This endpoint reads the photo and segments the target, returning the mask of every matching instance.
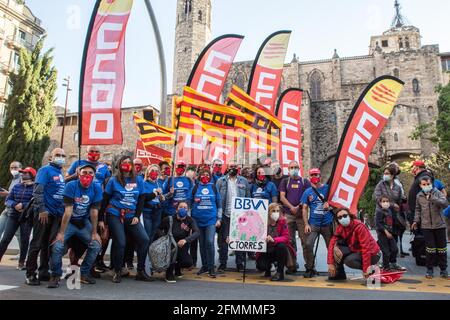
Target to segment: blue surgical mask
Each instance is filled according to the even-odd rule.
[[[433,187],[433,186],[430,185],[430,186],[421,187],[423,191],[423,192],[428,193],[432,191]]]
[[[61,157],[56,157],[53,159],[53,163],[59,166],[63,166],[65,163],[65,158]]]
[[[185,218],[187,216],[188,210],[185,208],[180,208],[179,210],[178,208],[178,213],[177,213],[180,218]]]
[[[343,218],[339,220],[338,220],[341,225],[345,227],[349,226],[349,225],[351,221],[350,216],[345,217],[347,218]]]
[[[392,179],[391,175],[383,175],[383,181],[388,182],[390,182]]]
[[[298,177],[299,175],[299,169],[291,169],[290,172],[291,177]]]

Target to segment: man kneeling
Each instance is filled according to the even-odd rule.
[[[66,184],[63,195],[64,197],[65,210],[60,229],[58,233],[52,249],[52,273],[54,281],[49,282],[48,288],[57,288],[62,274],[62,258],[67,250],[67,241],[72,237],[76,237],[88,247],[87,252],[80,269],[81,277],[80,282],[87,284],[95,284],[95,280],[90,275],[90,271],[101,248],[101,240],[97,232],[98,212],[102,198],[102,189],[100,184],[93,182],[96,168],[88,163],[80,168],[80,173],[79,178]]]
[[[365,225],[350,213],[348,209],[342,208],[336,212],[336,217],[338,225],[329,245],[328,252],[328,262],[329,280],[345,280],[346,276],[344,268],[344,264],[353,269],[363,270],[364,277],[368,278],[370,274],[368,271],[369,267],[378,263],[381,255],[379,246]]]

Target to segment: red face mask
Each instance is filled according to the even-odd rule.
[[[97,162],[100,158],[100,154],[98,153],[89,152],[87,157],[89,161],[93,162]]]
[[[216,165],[217,166],[214,166],[213,171],[215,174],[216,172],[216,174],[221,172],[222,168],[221,167]]]
[[[171,170],[170,167],[168,167],[164,170],[164,174],[167,176],[169,176],[171,174]]]
[[[149,175],[149,176],[151,180],[155,180],[157,179],[159,174],[158,173],[157,171],[151,171]]]
[[[200,177],[200,181],[202,184],[206,184],[210,182],[210,177],[205,175]]]
[[[321,177],[311,177],[310,179],[311,183],[316,184],[317,184],[321,181]]]
[[[89,187],[92,182],[94,178],[94,177],[88,174],[83,175],[79,176],[79,180],[81,185],[86,188]]]
[[[143,167],[141,164],[137,164],[133,167],[135,167],[135,171],[138,173],[142,171]]]
[[[129,163],[124,163],[120,165],[120,170],[123,172],[131,172],[132,170],[132,165]]]
[[[266,180],[265,179],[265,175],[257,175],[257,180],[262,181]]]
[[[179,176],[183,175],[185,171],[186,170],[182,167],[178,167],[177,169],[176,167],[176,174]]]

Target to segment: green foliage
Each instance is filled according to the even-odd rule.
[[[15,160],[19,161],[25,166],[31,166],[37,169],[41,166],[43,156],[49,146],[50,140],[49,135],[54,125],[55,119],[54,109],[55,95],[57,87],[57,71],[53,66],[52,49],[42,55],[42,50],[45,38],[42,38],[37,44],[34,50],[30,52],[24,49],[20,50],[19,68],[17,74],[11,74],[10,81],[12,88],[6,107],[5,125],[0,138],[0,157],[2,164],[0,174],[0,186],[6,186],[11,177],[9,171],[9,163]]]
[[[443,153],[450,154],[450,83],[444,87],[439,87],[438,92],[440,93],[437,105],[439,114],[436,124],[437,137],[439,138],[439,148]]]
[[[376,186],[380,180],[382,176],[383,172],[383,168],[370,168],[369,174],[369,178],[362,195],[360,198],[358,206],[361,211],[362,209],[364,213],[368,215],[371,221],[374,215],[376,206],[373,199],[373,195]]]

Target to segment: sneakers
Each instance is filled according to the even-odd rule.
[[[130,273],[128,269],[124,267],[123,269],[122,267],[121,273],[121,277],[127,277],[131,274]]]
[[[35,276],[37,275],[34,275],[26,278],[26,282],[24,282],[28,285],[33,286],[39,286],[40,284],[40,280]]]
[[[282,273],[277,272],[271,279],[271,281],[283,281],[284,279],[284,274]]]
[[[198,270],[197,275],[200,275],[208,272],[208,269],[205,267],[201,267],[199,271]]]
[[[40,281],[50,281],[51,277],[50,273],[47,271],[45,271],[41,273],[40,272],[38,277]]]
[[[92,277],[88,275],[81,275],[80,280],[81,283],[86,284],[95,284],[96,282],[93,277]]]
[[[425,276],[427,279],[432,279],[434,275],[433,272],[433,270],[432,269],[428,269]]]
[[[17,267],[16,269],[20,271],[25,270],[26,268],[24,263],[23,262],[19,262]]]
[[[175,268],[175,277],[178,278],[182,278],[183,276],[183,272],[182,274],[181,269],[179,269]]]
[[[304,274],[304,278],[311,278],[315,276],[315,271],[312,269],[307,269]]]
[[[173,274],[169,275],[166,275],[165,280],[167,283],[176,283],[176,281],[173,275]]]
[[[400,271],[406,271],[406,268],[405,268],[401,266],[396,263],[391,263],[389,267],[390,267],[391,270]]]
[[[55,276],[57,277],[52,276],[49,281],[48,286],[47,284],[47,288],[54,289],[52,288],[57,288],[59,287],[60,277]]]
[[[120,283],[121,281],[121,273],[114,272],[113,275],[112,282],[115,283]]]
[[[440,273],[440,277],[446,280],[449,280],[448,272],[446,271],[441,271]]]
[[[138,270],[136,276],[135,275],[135,280],[139,281],[152,282],[155,280],[155,279],[147,274],[146,273],[144,270]]]
[[[216,274],[214,270],[210,270],[208,273],[208,277],[212,278],[216,278]]]
[[[134,267],[133,263],[128,263],[126,264],[127,266],[128,271],[134,271]]]
[[[101,277],[101,273],[95,270],[95,268],[92,268],[90,272],[90,276],[93,278],[100,279]]]
[[[218,268],[218,272],[222,272],[222,273],[226,271],[226,264],[220,264]]]
[[[110,268],[107,267],[103,261],[100,261],[96,263],[95,268],[94,268],[96,272],[103,273]]]

